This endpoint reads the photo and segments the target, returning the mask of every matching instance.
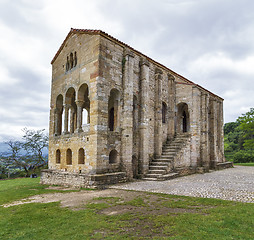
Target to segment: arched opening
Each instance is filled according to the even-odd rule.
[[[109,164],[117,163],[118,157],[118,152],[116,150],[112,150],[109,155]]]
[[[109,112],[109,126],[108,126],[110,131],[114,131],[114,107],[112,107]]]
[[[187,116],[185,111],[183,111],[182,122],[183,120],[182,126],[183,124],[183,131],[184,133],[187,132]]]
[[[89,89],[87,84],[82,84],[79,89],[78,92],[78,97],[77,101],[78,107],[78,128],[80,128],[84,125],[86,125],[90,123],[90,106],[89,93]]]
[[[72,69],[74,65],[73,53],[71,53],[70,56],[70,68]]]
[[[162,123],[166,123],[166,116],[167,110],[167,106],[165,102],[162,102]]]
[[[84,108],[82,114],[82,125],[86,125],[89,124],[89,115],[87,109]]]
[[[71,149],[67,149],[66,154],[66,164],[68,165],[72,165],[72,153]]]
[[[85,156],[84,149],[82,148],[80,148],[78,154],[78,164],[84,164],[85,162]]]
[[[188,106],[186,103],[179,103],[177,106],[177,124],[176,122],[177,132],[180,133],[185,133],[189,131],[190,125],[189,115]]]
[[[75,50],[74,57],[74,67],[76,67],[77,63],[77,54]]]
[[[61,154],[59,149],[57,149],[56,152],[56,164],[60,164],[61,162]]]
[[[120,93],[119,92],[117,89],[112,89],[110,92],[110,94],[108,102],[108,126],[110,131],[115,131],[118,126],[119,110]]]
[[[54,131],[55,135],[61,135],[62,131],[62,123],[63,107],[63,97],[61,94],[57,96],[56,100],[55,117],[55,124]]]
[[[77,126],[77,106],[75,101],[76,99],[76,95],[75,91],[73,87],[72,87],[67,90],[65,100],[65,130],[66,134],[68,132],[73,133]]]

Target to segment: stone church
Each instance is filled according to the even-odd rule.
[[[148,180],[164,180],[183,175],[198,172],[205,172],[211,169],[218,169],[230,166],[225,160],[223,142],[223,99],[175,72],[122,42],[102,31],[95,30],[71,29],[52,61],[52,76],[49,137],[49,169],[42,171],[41,183],[85,187],[98,187],[119,182],[129,181],[136,178]]]

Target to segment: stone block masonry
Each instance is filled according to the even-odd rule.
[[[42,172],[41,183],[73,186],[89,187],[101,186],[144,177],[152,171],[160,171],[166,169],[165,176],[161,175],[158,179],[165,179],[175,173],[202,171],[226,167],[223,151],[223,99],[185,78],[120,41],[102,31],[95,30],[71,29],[52,61],[52,74],[49,143],[49,170]],[[188,144],[169,145],[175,144],[181,134],[188,134]],[[156,159],[164,159],[157,170],[152,165]],[[164,147],[167,142],[168,148]]]

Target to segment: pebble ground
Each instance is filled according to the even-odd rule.
[[[254,167],[236,166],[234,168],[224,169],[226,170],[215,171],[203,174],[195,174],[174,179],[165,181],[138,181],[122,184],[115,185],[110,188],[129,190],[144,191],[151,192],[178,195],[198,197],[208,198],[212,198],[235,201],[243,202],[254,203]]]

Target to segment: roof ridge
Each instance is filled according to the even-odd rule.
[[[139,51],[135,49],[129,45],[121,41],[109,34],[101,30],[97,29],[81,29],[71,28],[68,34],[55,55],[51,62],[52,65],[53,63],[63,48],[65,44],[65,43],[72,33],[84,33],[99,34],[111,39],[130,49],[149,60],[153,62],[157,65],[160,65],[161,67],[166,69],[183,80],[188,82],[190,85],[194,85],[208,92],[214,96],[221,98],[219,99],[224,99],[213,93],[201,86],[193,82],[179,74],[160,63],[147,56]]]

